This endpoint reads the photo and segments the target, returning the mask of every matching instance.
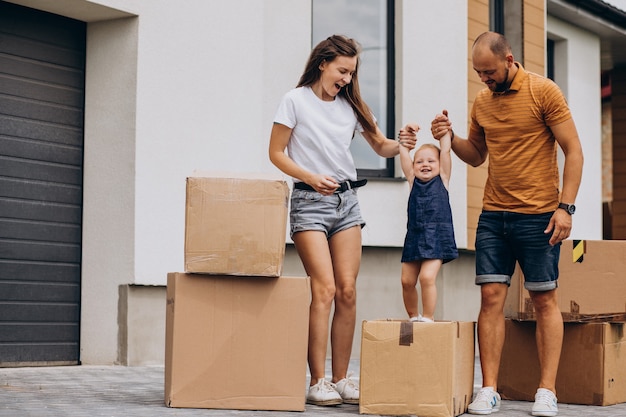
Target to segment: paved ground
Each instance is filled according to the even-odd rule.
[[[169,416],[192,417],[198,416],[211,417],[257,416],[262,417],[300,417],[315,416],[342,417],[359,414],[358,406],[346,405],[335,407],[321,407],[306,405],[306,412],[251,411],[167,408],[164,404],[164,367],[79,366],[71,367],[27,368],[0,368],[0,417],[44,417],[51,416],[74,417],[152,417]],[[626,403],[605,407],[600,407],[560,404],[559,417],[626,417]],[[530,415],[531,402],[503,401],[501,410],[494,415],[500,417],[525,417]],[[476,384],[480,379],[480,369],[476,367]],[[351,369],[358,370],[358,361],[351,363]]]

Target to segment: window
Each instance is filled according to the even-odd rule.
[[[490,30],[503,34],[507,39],[511,47],[515,60],[523,64],[524,63],[523,46],[523,0],[490,0]]]
[[[380,130],[392,139],[395,135],[394,117],[394,89],[393,76],[394,72],[393,15],[394,17],[393,0],[312,0],[312,47],[332,34],[346,35],[357,40],[362,48],[359,75],[361,94],[375,115]],[[388,159],[378,156],[358,133],[350,146],[353,154],[359,177],[393,177],[393,159]]]
[[[554,81],[555,79],[554,60],[555,62],[555,41],[551,39],[547,39],[546,46],[546,71],[547,77]]]
[[[497,33],[504,34],[505,23],[504,20],[504,0],[490,0],[490,30]]]

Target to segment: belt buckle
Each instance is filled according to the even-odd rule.
[[[350,185],[348,181],[347,181],[339,184],[339,186],[335,191],[334,193],[337,194],[342,193],[350,189]]]

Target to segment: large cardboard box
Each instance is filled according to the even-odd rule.
[[[308,325],[308,307],[310,303],[309,278],[280,277],[276,279],[173,273],[169,273],[167,287],[165,373],[165,404],[170,407],[258,410],[280,410],[301,411],[305,409]]]
[[[626,241],[579,241],[567,240],[562,243],[559,265],[558,296],[559,306],[565,321],[581,322],[613,320],[622,322],[626,317]],[[517,266],[511,285],[505,306],[505,315],[509,318],[523,320],[535,320],[534,307],[528,292],[523,286],[523,275]]]
[[[556,384],[557,396],[560,403],[578,404],[603,406],[626,402],[626,337],[624,333],[624,323],[605,323],[565,323],[563,346]],[[498,388],[503,398],[512,400],[533,401],[540,377],[535,335],[536,323],[531,321],[519,321],[507,319],[506,324],[505,342],[500,367]]]
[[[200,177],[188,177],[186,187],[186,212],[184,257],[185,271],[189,273],[208,273],[222,275],[260,276],[277,277],[281,275],[285,251],[289,190],[287,183],[281,180]]]
[[[400,415],[418,415],[422,417],[453,417],[464,413],[472,399],[474,372],[474,322],[451,322],[415,323],[404,320],[375,320],[362,322],[362,331],[360,374],[360,414]]]

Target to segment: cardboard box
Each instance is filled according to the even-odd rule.
[[[556,384],[557,395],[559,403],[603,406],[626,402],[626,338],[624,334],[624,323],[565,323],[563,346]],[[528,321],[519,321],[507,319],[505,341],[499,374],[498,389],[503,398],[511,400],[534,401],[534,397],[540,377],[535,335],[536,323]]]
[[[281,277],[277,279],[260,279],[253,277],[240,277],[169,273],[167,288],[165,371],[165,404],[170,407],[258,410],[278,410],[305,411],[308,326],[308,315],[310,300],[309,278]]]
[[[220,275],[232,275],[277,277],[281,275],[285,251],[289,190],[287,182],[278,180],[198,177],[188,177],[186,187],[185,252],[184,257],[185,271],[189,273],[208,273]]]
[[[360,372],[360,414],[400,415],[418,415],[422,417],[453,417],[464,413],[472,399],[474,372],[474,322],[451,322],[415,323],[404,320],[376,320],[363,322],[362,329]]]
[[[626,317],[626,241],[577,241],[567,240],[562,243],[559,267],[558,294],[559,306],[565,321],[578,322],[605,321],[623,321]],[[521,320],[535,320],[534,308],[528,292],[523,286],[523,275],[517,266],[511,285],[505,306],[505,317]]]

